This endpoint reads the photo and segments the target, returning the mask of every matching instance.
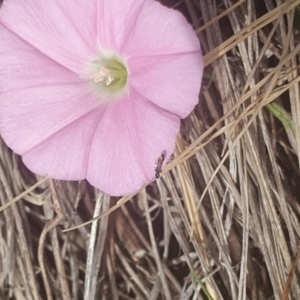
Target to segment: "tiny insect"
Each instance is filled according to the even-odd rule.
[[[162,165],[165,159],[166,155],[167,154],[165,150],[163,150],[161,154],[156,161],[155,176],[158,179],[159,178],[162,171]]]

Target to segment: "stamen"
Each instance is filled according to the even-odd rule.
[[[80,79],[81,78],[89,80],[91,85],[93,89],[100,98],[105,99],[109,99],[118,98],[126,92],[128,85],[128,73],[127,64],[122,59],[115,56],[110,55],[108,58],[104,56],[92,62],[89,67],[87,74],[80,75]]]
[[[106,80],[106,86],[109,86],[114,80],[114,78],[110,75],[109,75]]]
[[[104,79],[108,79],[109,76],[110,78],[109,71],[107,68],[103,67],[101,67],[99,71],[99,72],[94,75],[94,80],[96,83],[104,81]]]

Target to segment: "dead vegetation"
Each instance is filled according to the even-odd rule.
[[[206,71],[199,104],[190,117],[182,122],[182,130],[178,137],[176,153],[159,179],[131,197],[119,199],[111,198],[96,191],[85,182],[55,182],[37,177],[24,168],[21,161],[1,141],[0,164],[0,264],[0,299],[104,299],[182,299],[232,299],[237,300],[300,299],[299,251],[300,183],[299,169],[300,153],[300,78],[299,73],[300,51],[300,1],[264,0],[191,0],[179,1],[164,0],[164,4],[175,7],[183,12],[193,25],[200,39],[205,57]],[[63,231],[100,215],[101,220],[72,231]],[[17,203],[7,205],[12,200]]]

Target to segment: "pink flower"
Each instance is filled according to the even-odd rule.
[[[35,173],[56,179],[71,180],[87,179],[92,185],[111,195],[125,195],[136,191],[155,177],[155,161],[164,150],[167,154],[166,162],[174,150],[176,137],[179,130],[181,118],[185,118],[197,103],[203,69],[203,65],[199,42],[191,27],[179,12],[167,8],[152,0],[50,0],[5,0],[0,11],[0,133],[6,143],[12,150],[21,155],[26,166]]]

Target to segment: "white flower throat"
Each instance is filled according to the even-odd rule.
[[[93,61],[90,67],[88,73],[79,77],[89,80],[91,83],[92,87],[96,94],[96,96],[110,100],[122,96],[126,92],[128,85],[128,68],[126,64],[123,60],[118,57],[114,55],[110,55],[110,57],[106,58],[100,58],[99,60]]]

